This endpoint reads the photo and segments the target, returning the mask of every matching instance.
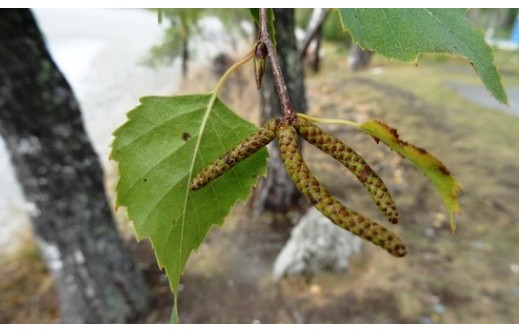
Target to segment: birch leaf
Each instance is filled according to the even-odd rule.
[[[458,193],[461,189],[460,184],[457,182],[443,163],[425,150],[400,139],[397,130],[377,120],[371,120],[357,126],[359,128],[373,137],[378,141],[382,142],[411,162],[427,176],[435,187],[449,212],[452,232],[455,232],[456,226],[454,219],[454,214],[460,210],[458,199]]]
[[[466,9],[437,9],[413,8],[399,9],[395,8],[383,9],[352,9],[339,9],[339,13],[343,27],[349,31],[353,38],[362,48],[371,50],[390,58],[406,61],[417,61],[420,54],[425,53],[441,53],[459,55],[468,60],[477,72],[487,89],[500,103],[507,104],[507,96],[501,81],[494,59],[493,51],[485,41],[483,32],[476,30],[465,17]]]
[[[218,100],[210,107],[211,94],[168,97],[145,97],[141,99],[141,105],[128,113],[128,121],[115,131],[111,157],[118,162],[117,206],[126,206],[138,239],[149,238],[152,244],[160,267],[165,269],[172,290],[177,297],[180,278],[186,262],[192,251],[197,249],[206,236],[213,224],[220,225],[237,200],[246,200],[259,177],[265,174],[267,151],[263,149],[237,165],[201,190],[190,191],[189,184],[199,171],[257,130],[255,126],[239,117]]]

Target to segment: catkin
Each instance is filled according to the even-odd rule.
[[[272,141],[275,137],[276,119],[271,119],[255,133],[221,157],[205,168],[192,180],[190,187],[191,190],[197,190],[202,188],[207,184],[224,173],[239,162],[250,156]]]
[[[394,224],[398,223],[399,217],[396,205],[389,192],[386,186],[381,179],[370,167],[360,155],[337,138],[326,133],[317,126],[303,118],[299,117],[295,126],[297,133],[307,141],[343,164],[349,170],[354,174],[369,192],[373,200],[389,221]]]
[[[407,252],[406,248],[402,241],[398,236],[377,223],[353,211],[348,209],[343,205],[324,188],[310,172],[308,168],[304,162],[300,153],[297,141],[297,134],[295,128],[286,122],[281,122],[278,127],[276,133],[283,163],[292,180],[301,192],[312,204],[335,224],[342,228],[347,230],[358,236],[383,248],[393,255],[399,257],[404,256]]]

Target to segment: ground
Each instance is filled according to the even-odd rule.
[[[322,70],[319,74],[307,73],[307,86],[311,115],[359,121],[376,118],[397,128],[402,138],[428,150],[444,162],[464,188],[460,200],[463,212],[457,216],[458,232],[451,235],[447,215],[439,197],[423,175],[399,156],[364,134],[343,126],[323,125],[324,129],[343,139],[363,156],[386,182],[400,210],[401,225],[393,228],[406,242],[410,253],[404,258],[395,258],[365,241],[361,255],[356,256],[349,271],[341,274],[319,274],[310,280],[295,276],[275,284],[270,276],[274,259],[289,235],[289,229],[270,215],[251,218],[245,205],[236,206],[222,228],[215,228],[187,264],[179,296],[180,319],[187,323],[519,323],[519,206],[516,202],[519,185],[519,151],[516,146],[519,118],[514,114],[491,109],[469,102],[452,89],[452,83],[475,86],[480,84],[470,65],[462,60],[442,57],[424,57],[418,66],[375,58],[369,70],[354,74],[346,71],[345,53],[336,47],[328,47]],[[32,241],[28,238],[23,249],[3,261],[0,277],[0,323],[59,322],[56,298],[51,280]],[[332,159],[310,147],[305,147],[305,157],[315,175],[349,206],[377,220],[383,219],[360,184]],[[120,225],[139,266],[143,268],[156,296],[154,305],[144,322],[165,322],[169,320],[171,298],[165,277],[158,269],[149,245],[144,241],[136,245],[126,221]],[[247,77],[252,75],[252,68],[246,68],[223,95],[240,115],[257,122],[257,95]],[[497,57],[506,86],[519,86],[519,55],[507,53]],[[202,72],[193,74],[183,91],[208,91],[212,84]],[[203,76],[208,83],[203,88],[198,84]],[[115,178],[112,172],[108,182],[111,189]]]

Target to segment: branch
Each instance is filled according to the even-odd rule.
[[[322,25],[327,16],[330,10],[326,8],[321,8],[319,9],[317,8],[313,11],[311,19],[308,25],[305,37],[303,40],[301,50],[301,58],[305,58],[304,57],[311,42],[314,39]]]
[[[297,118],[293,110],[293,107],[290,99],[277,54],[269,35],[268,26],[267,10],[264,8],[260,8],[260,15],[259,19],[260,27],[258,38],[260,42],[264,43],[267,48],[269,60],[271,61],[273,75],[281,106],[281,111],[285,120],[289,120],[290,122],[297,121]]]

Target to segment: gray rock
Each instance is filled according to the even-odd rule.
[[[278,281],[284,277],[291,275],[300,275],[311,276],[322,271],[328,271],[337,272],[347,270],[351,256],[360,252],[361,244],[362,240],[349,232],[343,230],[335,225],[327,218],[314,208],[310,208],[307,212],[301,219],[297,226],[293,229],[290,238],[276,259],[273,271],[273,276],[274,280]]]

